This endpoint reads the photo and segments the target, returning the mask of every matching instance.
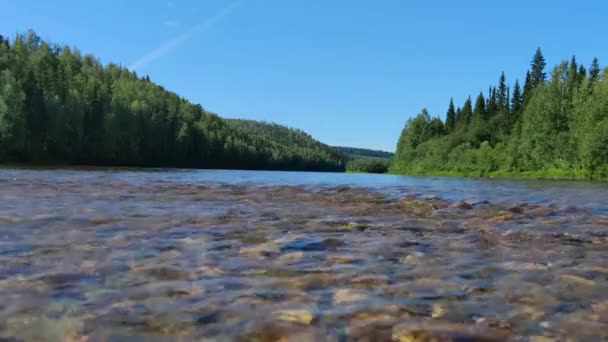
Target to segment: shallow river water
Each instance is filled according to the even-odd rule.
[[[113,341],[132,340],[151,341],[232,340],[255,341],[608,341],[608,186],[603,183],[505,180],[339,174],[233,171],[158,170],[46,170],[0,169],[0,341]]]

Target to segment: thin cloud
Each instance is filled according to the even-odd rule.
[[[170,27],[174,27],[179,26],[179,23],[177,21],[171,20],[167,20],[163,22],[163,25]]]
[[[239,6],[240,2],[237,1],[230,4],[212,16],[178,36],[162,44],[162,45],[146,54],[140,58],[129,67],[130,70],[138,70],[161,58],[172,51],[176,49],[197,34],[203,33],[207,31],[227,16]]]

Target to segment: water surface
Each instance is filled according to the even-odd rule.
[[[28,340],[118,340],[138,337],[144,340],[188,340],[208,338],[219,340],[422,340],[539,340],[543,338],[586,340],[608,339],[608,189],[605,183],[505,180],[320,173],[184,170],[51,170],[1,169],[0,180],[0,337]]]

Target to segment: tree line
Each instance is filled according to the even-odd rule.
[[[358,148],[338,146],[332,147],[353,158],[372,158],[389,159],[393,157],[394,153],[378,150],[369,149],[363,148]]]
[[[383,158],[360,158],[356,159],[353,159],[347,162],[346,167],[346,172],[361,173],[376,173],[380,174],[388,172],[389,163],[389,159]]]
[[[153,83],[148,76],[140,77],[134,72],[115,64],[103,65],[91,55],[84,55],[74,48],[48,43],[31,31],[9,39],[0,35],[0,162],[138,166],[175,166],[179,167],[295,170],[344,171],[346,156],[313,139],[305,133],[274,125],[230,122]]]
[[[496,86],[490,86],[486,93],[481,92],[473,101],[470,96],[458,108],[451,99],[444,120],[431,116],[425,108],[416,116],[408,120],[398,141],[396,155],[390,166],[391,172],[414,174],[450,174],[483,176],[500,175],[527,175],[537,177],[552,177],[608,179],[608,71],[601,69],[596,57],[587,69],[573,57],[560,63],[547,76],[545,59],[540,48],[534,54],[522,88],[518,80],[510,87],[503,71]]]

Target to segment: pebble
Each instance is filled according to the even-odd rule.
[[[595,285],[595,281],[579,276],[573,275],[562,275],[561,278],[578,284],[581,285],[589,286],[593,286]]]
[[[287,253],[280,256],[279,259],[279,260],[283,261],[287,261],[292,262],[298,261],[303,258],[304,254],[303,252],[290,252],[292,253]]]
[[[277,319],[283,321],[293,322],[302,324],[306,325],[310,325],[314,318],[313,313],[307,310],[282,310],[274,313],[273,316]]]
[[[347,289],[339,289],[335,291],[333,300],[335,304],[344,304],[358,302],[366,298],[366,294],[362,291],[355,290],[351,289]]]
[[[278,253],[279,250],[277,246],[271,243],[264,243],[246,247],[240,249],[240,254],[243,255],[260,258],[265,258],[270,257]]]
[[[465,201],[458,201],[453,203],[449,206],[452,208],[455,208],[465,210],[469,210],[473,209],[473,206],[469,203]]]

